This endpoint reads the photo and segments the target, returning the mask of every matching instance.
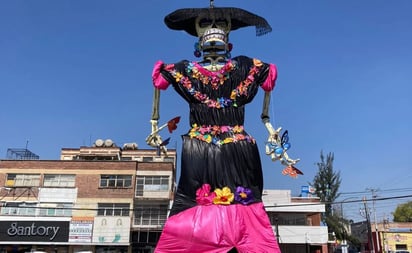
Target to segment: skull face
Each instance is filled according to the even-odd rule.
[[[196,31],[199,38],[200,46],[203,49],[212,45],[213,48],[220,50],[225,50],[226,46],[228,42],[228,35],[231,29],[231,21],[229,16],[220,17],[216,18],[212,11],[211,13],[207,14],[201,15],[196,19]]]
[[[212,15],[203,14],[205,15],[199,15],[196,20],[196,30],[198,37],[202,37],[206,30],[207,30],[211,28],[218,28],[222,30],[227,34],[230,32],[231,28],[231,21],[229,16],[216,18],[213,14],[214,13],[209,13]]]

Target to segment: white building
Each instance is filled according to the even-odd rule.
[[[275,232],[280,246],[283,253],[309,252],[324,253],[328,252],[328,231],[327,226],[321,226],[321,215],[325,210],[325,205],[319,202],[319,198],[311,197],[291,197],[291,190],[263,190],[263,201]]]

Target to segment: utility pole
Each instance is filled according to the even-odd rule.
[[[375,189],[371,188],[372,189],[366,189],[370,191],[371,191],[373,200],[372,202],[373,206],[374,216],[375,236],[375,240],[377,249],[376,248],[376,253],[379,253],[380,251],[379,233],[378,229],[377,220],[375,204],[375,200],[377,196],[376,192],[379,190]]]
[[[363,198],[363,199],[365,211],[366,219],[367,223],[368,237],[368,243],[372,248],[372,253],[375,253],[375,249],[373,241],[372,233],[371,228],[370,216],[369,211],[367,204],[366,197]]]

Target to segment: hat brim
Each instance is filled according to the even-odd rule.
[[[167,15],[164,19],[164,21],[168,28],[174,30],[182,30],[193,36],[198,36],[196,30],[196,21],[197,17],[201,15],[206,17],[210,17],[221,18],[229,17],[231,21],[231,30],[236,30],[240,28],[251,26],[255,26],[256,30],[256,36],[260,36],[272,31],[271,27],[265,19],[257,15],[247,11],[239,8],[229,7],[214,7],[212,8],[189,8],[179,9]]]

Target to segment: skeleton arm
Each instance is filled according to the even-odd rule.
[[[273,161],[280,160],[281,163],[288,166],[296,164],[300,160],[298,159],[294,160],[289,157],[286,151],[282,144],[282,139],[280,135],[282,128],[280,127],[275,130],[270,122],[270,118],[268,114],[269,110],[270,100],[270,96],[271,96],[270,92],[265,92],[265,96],[264,99],[262,112],[261,117],[262,121],[269,133],[268,139],[265,150],[266,154],[270,156]]]
[[[146,143],[151,146],[156,148],[160,148],[160,149],[167,157],[167,148],[163,145],[161,145],[163,141],[162,140],[161,136],[159,134],[160,130],[161,130],[168,125],[164,125],[159,128],[158,126],[159,114],[160,95],[160,91],[159,89],[155,87],[154,90],[152,109],[152,116],[150,121],[151,123],[151,131],[150,135],[146,138]]]

